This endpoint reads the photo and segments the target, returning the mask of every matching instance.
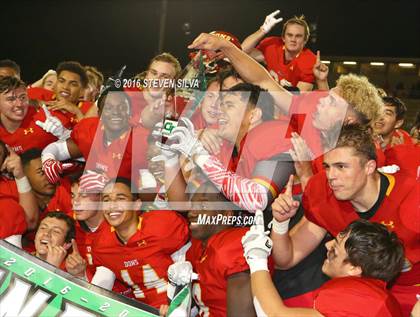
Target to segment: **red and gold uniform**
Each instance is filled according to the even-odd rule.
[[[249,267],[243,255],[243,248],[241,243],[241,239],[248,230],[248,228],[229,228],[218,233],[209,238],[204,248],[201,241],[193,239],[192,247],[187,251],[187,260],[191,262],[194,270],[199,276],[199,280],[193,281],[193,297],[200,309],[199,316],[226,316],[227,312],[227,285],[229,277],[235,274],[249,270]]]
[[[352,277],[347,277],[335,278],[327,282],[320,288],[315,296],[314,308],[325,317],[350,316],[379,317],[400,317],[402,316],[400,307],[394,296],[386,289],[386,283],[380,280],[368,278]]]
[[[133,293],[125,294],[147,304],[158,308],[163,304],[167,304],[167,268],[173,263],[171,255],[185,244],[189,237],[189,230],[186,222],[183,217],[172,211],[150,211],[140,215],[137,231],[125,245],[119,240],[114,228],[110,227],[102,231],[100,236],[94,243],[92,247],[92,258],[95,266],[104,266],[113,271],[118,281],[125,284]]]
[[[54,92],[41,87],[28,87],[27,90],[28,98],[32,100],[45,101],[45,102],[52,101],[56,101],[56,96]],[[83,115],[85,115],[91,107],[92,107],[93,103],[89,101],[80,101],[75,105],[79,108]],[[75,115],[67,112],[64,114],[70,122],[72,127],[79,122],[79,121]]]
[[[412,285],[420,284],[420,218],[418,217],[419,207],[420,183],[416,182],[414,178],[408,176],[403,173],[397,173],[395,174],[383,174],[388,180],[389,184],[384,198],[376,212],[368,221],[382,223],[390,230],[395,232],[403,243],[405,249],[406,263],[403,274],[402,272],[395,283],[399,286],[406,286],[411,289],[411,296],[406,296],[402,299],[395,292],[395,295],[404,309],[410,309],[416,301],[415,294],[420,292],[420,287],[412,288]],[[325,173],[321,172],[311,178],[305,190],[303,197],[303,204],[306,218],[313,223],[325,229],[331,234],[335,236],[345,228],[351,222],[360,218],[359,214],[355,211],[350,201],[340,201],[336,199],[329,185]]]
[[[316,57],[314,53],[307,48],[305,48],[291,61],[287,63],[285,61],[284,41],[279,37],[267,37],[258,44],[256,48],[263,53],[266,62],[267,68],[271,75],[279,82],[283,79],[285,79],[290,82],[293,86],[297,86],[298,82],[314,83],[313,67],[316,61]]]
[[[420,146],[412,144],[400,144],[402,145],[397,145],[385,150],[385,165],[391,165],[395,164],[399,166],[401,172],[407,173],[413,177],[420,180]]]
[[[17,154],[21,154],[26,151],[32,148],[37,148],[42,149],[49,144],[58,140],[54,135],[45,131],[35,123],[38,120],[43,122],[47,119],[43,110],[37,110],[33,107],[29,105],[28,111],[19,128],[15,132],[9,133],[0,123],[0,139],[14,150]],[[59,119],[66,128],[69,128],[71,124],[69,119],[59,111],[52,111],[51,114]]]
[[[147,166],[146,156],[147,144],[147,137],[150,132],[141,126],[130,129],[108,145],[105,144],[104,136],[104,129],[100,122],[99,118],[96,117],[92,118],[86,118],[76,125],[72,132],[71,136],[72,140],[76,143],[79,149],[86,161],[86,169],[103,171],[111,178],[118,176],[126,177],[131,180],[132,163],[134,163],[133,170],[138,170]],[[133,152],[133,145],[135,148]]]
[[[27,227],[25,218],[25,214],[22,206],[15,200],[9,197],[4,197],[3,194],[0,198],[0,211],[1,209],[0,218],[1,218],[0,225],[0,239],[3,239],[13,235],[21,235],[26,231]]]

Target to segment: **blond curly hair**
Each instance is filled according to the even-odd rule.
[[[360,76],[353,74],[349,74],[343,75],[337,80],[337,87],[339,88],[341,97],[345,99],[354,109],[361,114],[370,122],[372,122],[378,119],[384,106],[382,99],[379,94],[377,88],[373,84],[369,82],[368,78],[364,76]]]

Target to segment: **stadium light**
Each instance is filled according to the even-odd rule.
[[[343,64],[346,65],[355,65],[358,63],[354,61],[344,61]]]
[[[382,62],[370,62],[370,65],[373,66],[383,66],[386,65]]]

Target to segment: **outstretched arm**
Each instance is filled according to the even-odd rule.
[[[289,109],[292,101],[292,94],[279,85],[270,75],[267,70],[263,67],[251,57],[231,43],[217,36],[205,33],[203,33],[198,36],[188,48],[192,49],[221,50],[230,61],[243,80],[268,90],[275,100],[275,103],[279,110],[285,113],[289,113]]]

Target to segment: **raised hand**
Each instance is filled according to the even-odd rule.
[[[50,183],[55,184],[59,182],[61,175],[65,170],[70,168],[74,166],[74,164],[72,163],[62,163],[59,161],[52,159],[46,159],[42,164],[42,169],[44,172],[47,178]]]
[[[227,40],[224,39],[218,36],[206,33],[202,33],[187,47],[190,49],[199,49],[215,51],[224,48],[222,47],[230,46],[235,47],[235,45]]]
[[[160,148],[167,151],[178,152],[190,158],[197,154],[209,154],[203,147],[200,141],[195,137],[194,127],[192,123],[189,119],[185,118],[180,118],[179,121],[182,125],[178,124],[178,126],[172,130],[172,133],[168,137],[169,145],[166,144],[156,143]]]
[[[5,171],[13,175],[15,179],[19,179],[25,176],[22,165],[20,156],[15,153],[9,146],[8,149],[9,154],[5,159],[0,169],[2,172]]]
[[[191,263],[188,261],[181,261],[171,264],[168,268],[168,279],[172,284],[179,285],[184,285],[190,283],[192,280],[197,278],[197,274],[193,273],[193,269]]]
[[[205,128],[199,135],[199,139],[202,143],[204,148],[210,153],[215,155],[219,154],[222,142],[222,140],[218,134],[218,130],[217,129]]]
[[[66,270],[71,274],[78,277],[83,277],[85,276],[86,266],[86,262],[80,254],[75,239],[72,239],[71,243],[72,245],[73,252],[67,256],[65,263]]]
[[[272,241],[268,235],[268,231],[265,233],[263,214],[261,210],[257,210],[255,214],[254,223],[250,228],[248,232],[242,237],[241,241],[243,246],[244,252],[244,256],[247,262],[250,267],[251,273],[260,270],[267,270],[267,259],[270,254],[273,245]]]
[[[46,259],[46,261],[52,265],[59,267],[65,258],[67,254],[67,251],[71,245],[72,244],[67,244],[63,246],[52,246],[48,243],[47,248],[48,246],[48,251]]]
[[[278,196],[273,203],[271,207],[272,207],[273,217],[279,222],[283,222],[288,220],[295,215],[300,205],[299,201],[294,200],[292,195],[293,181],[295,176],[291,175],[288,182],[286,186],[286,191]]]
[[[313,69],[313,73],[317,81],[326,81],[328,77],[329,70],[328,66],[324,64],[321,61],[320,52],[318,49],[317,54],[316,63],[314,64]]]
[[[275,25],[283,20],[281,17],[277,19],[276,17],[280,12],[280,10],[277,10],[271,13],[272,14],[267,15],[263,24],[260,28],[266,35]]]
[[[109,179],[107,175],[90,170],[88,170],[80,177],[80,181],[79,183],[81,192],[100,193],[102,192],[106,184],[109,180]]]
[[[293,147],[289,152],[294,162],[296,173],[300,180],[303,188],[304,189],[309,178],[313,175],[311,162],[314,158],[313,153],[307,145],[305,141],[301,136],[294,132],[293,131],[291,140]]]
[[[42,128],[45,131],[52,134],[59,139],[66,135],[66,133],[64,133],[68,130],[63,126],[62,122],[56,117],[52,115],[46,106],[47,105],[42,105],[42,108],[45,114],[46,118],[47,119],[43,122],[39,120],[36,121],[35,124]]]

